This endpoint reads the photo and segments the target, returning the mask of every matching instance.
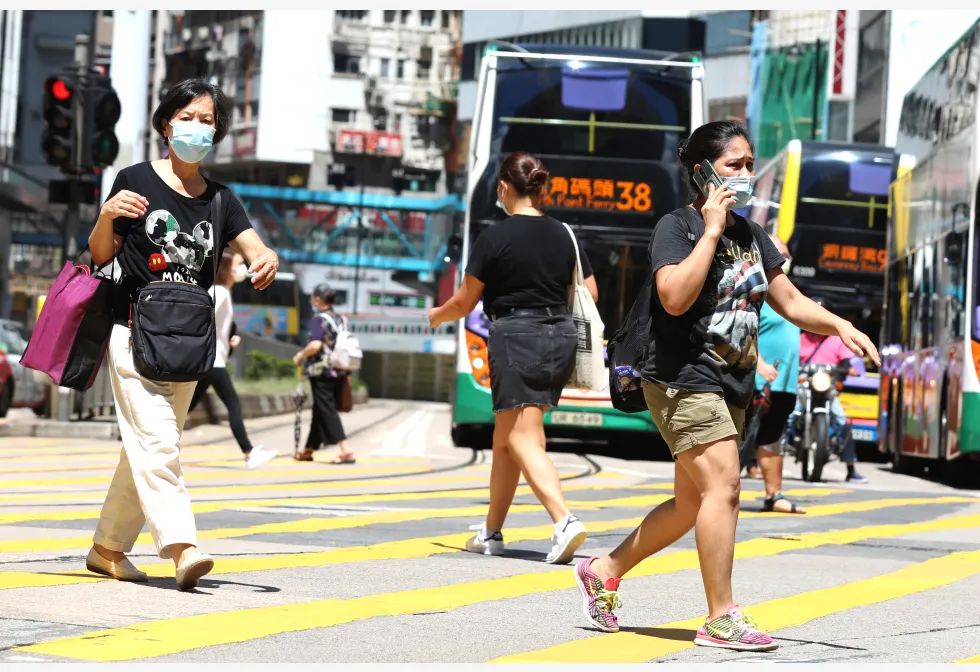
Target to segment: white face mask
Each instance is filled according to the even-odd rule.
[[[755,178],[750,176],[743,177],[729,177],[724,179],[724,186],[729,189],[735,192],[734,198],[736,199],[733,207],[737,209],[747,207],[752,201]]]
[[[499,208],[509,217],[512,214],[505,206],[500,198],[500,192],[498,187],[497,197],[497,201],[496,199],[495,205]]]
[[[248,276],[248,267],[244,264],[240,264],[233,269],[233,278],[236,283],[244,281]]]

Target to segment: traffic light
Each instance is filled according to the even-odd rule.
[[[77,84],[76,78],[71,75],[54,75],[47,78],[44,85],[43,113],[45,126],[42,137],[42,151],[48,164],[59,167],[62,171],[72,171],[74,162],[74,107]]]
[[[86,169],[110,166],[115,160],[119,151],[119,142],[113,130],[121,115],[121,105],[118,97],[111,85],[111,80],[105,76],[89,75],[85,93],[85,127],[82,163]]]

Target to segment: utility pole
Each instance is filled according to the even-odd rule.
[[[88,139],[84,137],[86,125],[84,116],[90,112],[85,109],[85,90],[93,61],[94,51],[91,47],[89,34],[77,34],[75,40],[75,68],[79,90],[78,95],[73,96],[73,122],[75,129],[73,136],[75,147],[73,152],[74,162],[72,166],[72,174],[68,176],[69,195],[64,224],[64,246],[63,250],[65,259],[73,258],[78,252],[77,240],[80,232],[81,175],[84,149]]]

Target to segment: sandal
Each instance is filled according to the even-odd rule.
[[[341,454],[332,459],[327,462],[330,464],[354,464],[356,460],[352,453],[347,453],[345,454]]]
[[[296,451],[293,456],[293,459],[297,461],[313,461],[313,450],[306,449],[302,451]]]
[[[763,512],[774,512],[799,514],[803,514],[806,512],[797,508],[796,503],[791,501],[781,493],[778,493],[771,498],[765,498],[762,509]],[[790,505],[790,509],[787,511],[779,510],[775,508],[775,502],[780,500],[786,501]]]

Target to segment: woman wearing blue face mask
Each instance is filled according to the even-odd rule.
[[[489,507],[485,521],[465,544],[468,551],[495,556],[504,553],[503,525],[522,473],[553,521],[555,529],[546,563],[567,564],[586,537],[586,529],[565,505],[557,470],[546,454],[543,413],[555,406],[572,373],[578,335],[567,306],[570,285],[576,264],[576,249],[564,225],[539,209],[550,176],[540,160],[525,152],[514,152],[503,161],[498,178],[497,202],[508,218],[486,229],[472,246],[461,288],[443,305],[430,312],[431,327],[469,315],[482,296],[484,311],[492,318],[489,340],[489,359],[494,422]],[[579,249],[585,281],[595,299],[598,295],[589,258]]]
[[[167,158],[136,164],[120,171],[88,239],[94,264],[103,265],[117,256],[122,275],[115,292],[114,322],[106,358],[112,384],[123,447],[119,463],[109,489],[86,564],[91,571],[126,581],[147,581],[147,575],[134,567],[124,555],[131,550],[145,522],[161,557],[174,559],[178,587],[182,590],[193,588],[201,577],[213,568],[213,559],[197,550],[196,526],[179,461],[181,433],[196,382],[159,382],[142,377],[134,367],[129,324],[132,297],[142,287],[153,281],[186,282],[209,288],[213,283],[216,262],[227,245],[249,262],[253,286],[263,290],[274,280],[279,263],[276,253],[264,245],[250,224],[241,204],[227,188],[202,176],[201,162],[228,131],[231,106],[220,88],[203,80],[195,79],[180,82],[166,93],[151,119],[167,150]],[[215,241],[212,202],[221,191],[221,239]]]

